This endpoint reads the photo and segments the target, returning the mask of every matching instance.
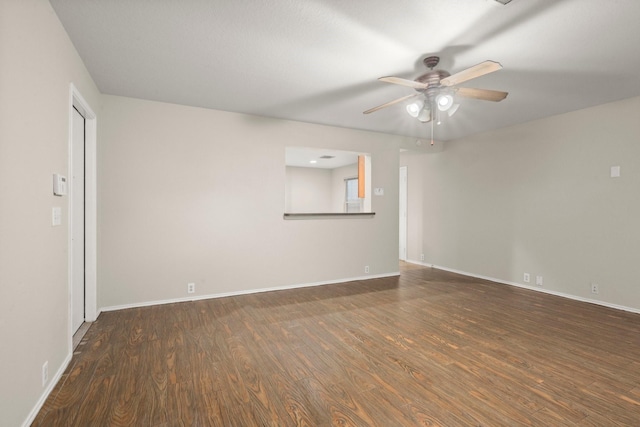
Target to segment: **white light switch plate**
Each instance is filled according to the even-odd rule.
[[[615,177],[620,177],[621,169],[620,171],[620,166],[612,166],[610,170],[610,175],[612,178]]]
[[[59,226],[61,225],[62,213],[61,207],[53,207],[52,210],[52,226]]]

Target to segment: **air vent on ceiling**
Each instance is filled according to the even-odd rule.
[[[334,156],[328,155],[324,155],[319,157],[321,159],[332,159],[336,157]]]

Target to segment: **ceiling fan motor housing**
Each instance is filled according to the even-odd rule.
[[[437,56],[429,56],[423,60],[424,65],[430,69],[430,71],[416,78],[415,81],[427,84],[429,87],[426,89],[415,89],[419,92],[426,94],[433,93],[433,90],[429,91],[429,89],[437,89],[440,85],[440,81],[445,78],[450,76],[450,73],[444,70],[433,70],[438,65],[440,58]]]
[[[440,85],[440,81],[445,78],[450,76],[450,73],[444,70],[437,70],[433,71],[430,71],[422,75],[415,79],[415,81],[428,84],[430,86],[436,86]]]
[[[415,81],[429,85],[426,89],[414,89],[426,97],[430,104],[432,103],[441,91],[442,87],[440,81],[445,78],[450,76],[450,73],[444,70],[434,70],[432,69],[438,65],[440,58],[437,56],[429,56],[423,60],[424,65],[430,69],[428,72],[416,78]]]
[[[440,81],[445,78],[450,76],[449,72],[442,70],[436,70],[434,71],[430,71],[422,75],[415,79],[415,81],[428,84],[428,87],[425,89],[414,89],[417,91],[425,95],[429,99],[430,99],[438,95],[442,86],[440,85]]]

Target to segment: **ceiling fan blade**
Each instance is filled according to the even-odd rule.
[[[467,88],[462,87],[457,89],[456,94],[468,98],[472,98],[482,100],[498,102],[506,98],[508,94],[508,92],[499,91],[483,89]]]
[[[439,84],[446,86],[456,85],[475,78],[500,70],[502,67],[501,63],[489,60],[473,66],[441,80]]]
[[[368,114],[379,110],[401,102],[414,97],[418,95],[417,93],[413,94],[402,97],[386,103],[370,109],[363,112],[363,114]]]
[[[411,87],[415,89],[426,89],[428,86],[428,84],[415,81],[401,78],[397,77],[382,77],[377,80],[390,83],[404,86]]]

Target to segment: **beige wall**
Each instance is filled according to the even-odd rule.
[[[369,264],[371,276],[398,272],[397,250],[398,230],[398,147],[404,138],[374,133],[301,123],[104,95],[101,141],[98,154],[99,256],[99,307],[114,307],[187,297],[186,284],[196,282],[195,297],[336,280],[365,276],[363,267]],[[284,220],[285,146],[297,145],[307,147],[331,148],[372,153],[373,186],[386,188],[385,195],[373,199],[374,219]]]
[[[537,274],[544,277],[543,289],[595,301],[640,310],[640,263],[636,262],[640,249],[640,162],[640,119],[640,97],[548,118],[444,144],[442,151],[414,156],[402,155],[401,163],[409,166],[411,227],[417,227],[410,234],[409,259],[419,260],[419,253],[425,253],[427,263],[474,274],[522,284],[524,272],[531,273],[533,285]],[[621,178],[610,178],[610,166],[621,166]],[[590,294],[591,282],[599,284],[599,295]]]
[[[0,403],[0,425],[17,426],[26,421],[46,389],[41,385],[41,367],[48,360],[50,382],[69,354],[67,202],[69,197],[53,197],[52,192],[52,173],[68,174],[68,131],[70,82],[74,83],[99,116],[99,93],[48,2],[40,0],[0,1],[0,343]],[[51,227],[51,208],[60,205],[63,210],[63,226]]]

